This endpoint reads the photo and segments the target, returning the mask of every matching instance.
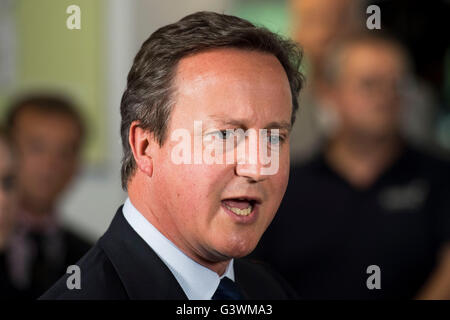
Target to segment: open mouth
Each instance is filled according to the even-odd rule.
[[[247,216],[251,214],[255,207],[255,206],[258,202],[257,200],[248,198],[230,198],[232,199],[228,199],[222,200],[222,204],[229,210],[235,214],[239,216]]]

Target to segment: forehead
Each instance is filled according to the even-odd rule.
[[[79,130],[77,122],[69,115],[63,113],[37,110],[31,106],[30,107],[26,107],[18,113],[15,122],[15,126],[21,131],[25,131],[45,129],[48,131],[63,129],[67,132],[72,131],[77,131]]]
[[[197,105],[199,109],[209,108],[211,112],[216,107],[226,113],[242,113],[258,108],[258,112],[264,114],[279,112],[284,106],[290,114],[291,106],[291,93],[288,78],[281,64],[274,55],[262,52],[236,49],[216,49],[196,54],[182,59],[178,66],[175,79],[175,88],[177,97],[177,104],[188,104]]]
[[[352,5],[355,5],[353,0],[290,0],[291,7],[303,17],[310,18],[323,18],[324,13],[331,16],[336,15],[347,10],[353,9]],[[312,13],[312,16],[307,16]],[[328,21],[322,21],[325,23]]]
[[[405,67],[405,63],[402,55],[399,50],[389,44],[379,43],[362,43],[352,45],[345,49],[343,53],[342,69],[344,73],[351,74],[362,72],[367,73],[378,73],[395,74],[402,73]]]
[[[273,83],[280,82],[287,82],[287,76],[280,62],[274,55],[263,52],[229,48],[215,49],[202,52],[181,59],[177,67],[176,77],[175,81],[177,88],[197,87],[202,84],[206,84],[212,81],[230,83],[239,81],[243,82],[247,81],[253,83],[258,80],[263,80],[270,79]]]

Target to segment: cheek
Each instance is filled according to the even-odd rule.
[[[344,111],[344,112],[350,116],[361,111],[367,103],[368,102],[364,95],[358,93],[356,89],[352,90],[349,89],[342,93],[341,103],[340,104],[342,109],[343,107]]]
[[[168,158],[163,168],[157,172],[160,185],[164,190],[164,194],[166,194],[172,199],[171,206],[178,206],[173,210],[182,211],[185,219],[195,219],[201,215],[204,215],[218,207],[218,201],[223,185],[222,171],[219,166],[213,165],[196,165],[182,164],[178,165],[174,164]]]
[[[19,167],[20,165],[19,175],[23,176],[26,179],[30,178],[31,179],[37,179],[44,173],[49,172],[55,173],[59,171],[58,167],[53,167],[49,166],[48,160],[43,154],[39,153],[28,152],[24,152],[19,160]]]
[[[33,170],[35,166],[36,167],[39,167],[40,165],[40,157],[35,156],[34,154],[30,152],[24,151],[21,155],[20,159],[19,159],[21,167],[21,170]]]
[[[75,159],[72,159],[68,160],[61,160],[61,174],[63,177],[62,181],[71,180],[77,171],[78,167],[78,161],[73,160]]]

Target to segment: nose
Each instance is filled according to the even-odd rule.
[[[261,174],[261,165],[257,164],[237,164],[236,167],[235,171],[237,176],[239,176],[244,177],[253,182],[259,182],[265,180],[266,176]]]
[[[262,169],[264,166],[261,162],[259,149],[262,147],[258,140],[258,134],[254,131],[250,131],[246,136],[238,145],[235,151],[237,152],[235,168],[235,173],[237,176],[244,177],[253,182],[259,182],[265,180],[268,175],[264,175]]]

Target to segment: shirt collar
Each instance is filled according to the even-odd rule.
[[[130,225],[136,232],[155,252],[170,270],[182,288],[189,300],[210,300],[217,288],[222,278],[227,277],[235,281],[233,263],[233,258],[229,263],[224,274],[220,276],[215,272],[197,263],[185,254],[168,239],[156,228],[134,207],[129,198],[127,198],[122,209],[125,218]]]

